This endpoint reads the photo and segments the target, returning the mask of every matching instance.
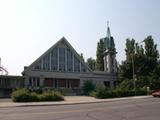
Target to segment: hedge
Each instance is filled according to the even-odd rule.
[[[39,95],[39,100],[42,101],[63,101],[64,99],[64,98],[60,92],[54,91],[49,91],[51,92],[46,92],[44,93]]]
[[[90,96],[95,97],[101,99],[110,98],[125,97],[134,96],[134,95],[138,96],[143,95],[147,95],[147,91],[145,90],[135,90],[137,91],[131,90],[113,90],[99,89],[101,90],[97,90],[90,93]]]
[[[63,101],[64,99],[64,98],[60,92],[54,91],[45,92],[41,94],[38,94],[34,92],[31,92],[30,90],[23,88],[25,89],[20,89],[18,90],[13,92],[11,96],[13,101],[16,102],[33,102],[48,101]]]

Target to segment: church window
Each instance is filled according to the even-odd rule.
[[[38,77],[29,77],[29,86],[38,87],[40,86],[40,78]]]
[[[50,55],[48,53],[47,55],[43,57],[43,70],[47,70],[46,71],[50,70],[50,64],[49,66],[50,60]]]
[[[74,71],[76,72],[80,72],[80,63],[79,58],[78,60],[75,56],[74,58]]]
[[[51,70],[56,71],[57,71],[58,65],[58,49],[56,48],[52,50],[51,53]]]
[[[59,71],[65,71],[65,48],[59,48]]]
[[[73,67],[72,66],[73,59],[72,58],[73,54],[72,53],[68,48],[67,50],[67,71],[71,72]]]

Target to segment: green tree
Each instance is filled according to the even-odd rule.
[[[160,74],[160,60],[158,60],[156,70],[154,71],[158,78],[160,79],[159,72]]]
[[[131,39],[126,39],[126,46],[125,50],[126,56],[126,60],[122,61],[122,63],[123,64],[119,65],[119,71],[120,75],[119,75],[121,79],[132,79],[133,78],[133,74],[132,61],[133,63],[132,58],[134,61],[135,55],[135,40],[133,39],[129,40]]]
[[[149,36],[144,40],[145,44],[145,53],[147,61],[146,62],[146,70],[148,70],[147,74],[148,73],[151,72],[155,70],[158,64],[158,62],[159,54],[157,48],[157,44],[155,44],[153,39],[152,36]]]
[[[126,40],[126,46],[125,50],[126,54],[126,59],[129,63],[132,59],[132,57],[131,59],[132,55],[135,55],[135,40],[133,39],[130,40],[129,38],[127,39]]]
[[[95,90],[95,84],[92,84],[94,83],[90,80],[86,80],[88,81],[84,81],[83,87],[83,91],[85,95],[89,95],[89,93]]]
[[[96,60],[91,57],[87,59],[87,63],[89,67],[93,70],[95,70],[96,66]]]
[[[104,71],[104,63],[103,59],[104,49],[104,42],[101,38],[100,40],[97,44],[97,48],[96,55],[97,59],[96,57],[96,69],[102,71]]]
[[[142,87],[149,86],[153,88],[153,89],[158,87],[157,86],[156,84],[159,83],[160,79],[159,75],[160,69],[160,64],[158,60],[159,56],[159,53],[157,49],[157,44],[155,44],[153,39],[152,36],[148,36],[148,37],[144,39],[144,47],[135,42],[135,41],[133,38],[132,40],[128,39],[126,41],[126,50],[125,48],[126,56],[126,60],[124,60],[120,66],[119,71],[120,75],[120,80],[121,82],[126,79],[131,80],[132,80],[133,76],[133,65],[134,67],[134,73],[136,74],[137,82],[137,87],[141,88]]]

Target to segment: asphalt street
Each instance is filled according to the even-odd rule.
[[[49,106],[44,106],[24,107],[16,107],[0,108],[0,120],[160,120],[160,98],[144,98],[142,99],[136,99],[120,101],[109,102],[99,103],[84,104],[70,105]]]

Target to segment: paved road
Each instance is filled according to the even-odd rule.
[[[53,106],[47,106],[27,107],[16,107],[4,108],[0,108],[0,120],[160,120],[160,98],[147,98],[143,99],[138,99],[130,100],[118,101],[101,103],[85,104],[73,105]]]

